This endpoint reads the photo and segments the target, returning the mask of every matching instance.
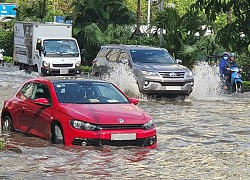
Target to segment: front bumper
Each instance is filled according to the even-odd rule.
[[[194,83],[194,79],[188,79],[178,78],[174,79],[161,78],[163,79],[155,78],[146,78],[142,77],[144,78],[138,78],[138,82],[139,90],[141,93],[150,94],[172,95],[189,95],[193,90]]]
[[[81,72],[80,66],[79,68],[48,68],[42,67],[41,70],[43,75],[71,75],[80,74]]]
[[[147,130],[134,130],[136,129],[130,130],[125,130],[121,131],[115,130],[109,130],[91,131],[77,130],[73,130],[76,132],[72,133],[68,133],[64,135],[68,139],[65,139],[65,145],[72,145],[93,146],[100,146],[104,145],[115,146],[135,146],[153,148],[157,146],[157,141],[156,130],[154,127],[153,129]],[[112,140],[111,137],[112,134],[120,134],[118,135],[127,134],[136,134],[136,138],[132,140],[125,140],[127,139],[119,140]]]

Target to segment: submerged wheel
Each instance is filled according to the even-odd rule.
[[[59,123],[55,123],[57,124],[52,125],[52,130],[51,128],[52,132],[52,140],[51,138],[52,143],[57,144],[64,144],[64,137],[61,125]]]
[[[239,93],[243,93],[243,88],[242,83],[238,82],[236,84],[236,92]]]
[[[14,132],[13,122],[11,117],[9,115],[5,115],[3,118],[2,130],[6,132]]]

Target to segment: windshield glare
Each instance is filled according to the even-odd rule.
[[[149,63],[166,64],[175,64],[175,62],[174,60],[167,51],[161,50],[131,50],[132,61],[136,63]]]
[[[78,81],[76,82],[62,82],[54,83],[54,87],[57,95],[57,97],[60,103],[67,103],[86,104],[114,104],[125,103],[129,103],[128,99],[112,84],[108,83],[92,82],[84,82]]]
[[[44,40],[44,50],[46,54],[46,56],[53,55],[77,55],[79,53],[78,50],[77,46],[75,41],[70,39],[69,40],[65,39],[66,40],[59,40],[52,39],[48,40]]]

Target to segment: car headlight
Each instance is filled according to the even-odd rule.
[[[97,127],[97,125],[86,122],[81,121],[77,120],[71,120],[70,122],[71,126],[75,128],[75,129],[84,130],[92,131],[96,131],[100,129],[98,125]]]
[[[158,75],[157,72],[147,71],[142,71],[140,72],[144,75],[153,76],[157,76]]]
[[[185,72],[186,79],[187,78],[193,78],[193,74],[192,71],[189,70]]]
[[[155,126],[154,122],[152,121],[154,120],[151,120],[149,121],[143,125],[143,129],[147,130],[150,129],[154,128]]]
[[[75,66],[78,67],[82,64],[81,63],[79,60],[78,62],[76,62]]]
[[[49,62],[45,61],[43,61],[43,66],[45,67],[49,67]]]

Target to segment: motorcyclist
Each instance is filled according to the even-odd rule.
[[[230,85],[231,81],[230,83],[231,79],[231,75],[232,73],[231,68],[235,67],[239,67],[237,63],[235,62],[236,58],[236,54],[235,53],[231,53],[230,56],[229,60],[227,61],[225,65],[226,73],[225,73],[227,84]]]
[[[4,62],[3,57],[4,49],[0,49],[0,65],[1,63],[3,67],[4,66]]]
[[[228,60],[230,55],[229,52],[224,52],[221,60],[220,61],[219,68],[219,72],[221,77],[224,78],[226,71],[225,65]]]

